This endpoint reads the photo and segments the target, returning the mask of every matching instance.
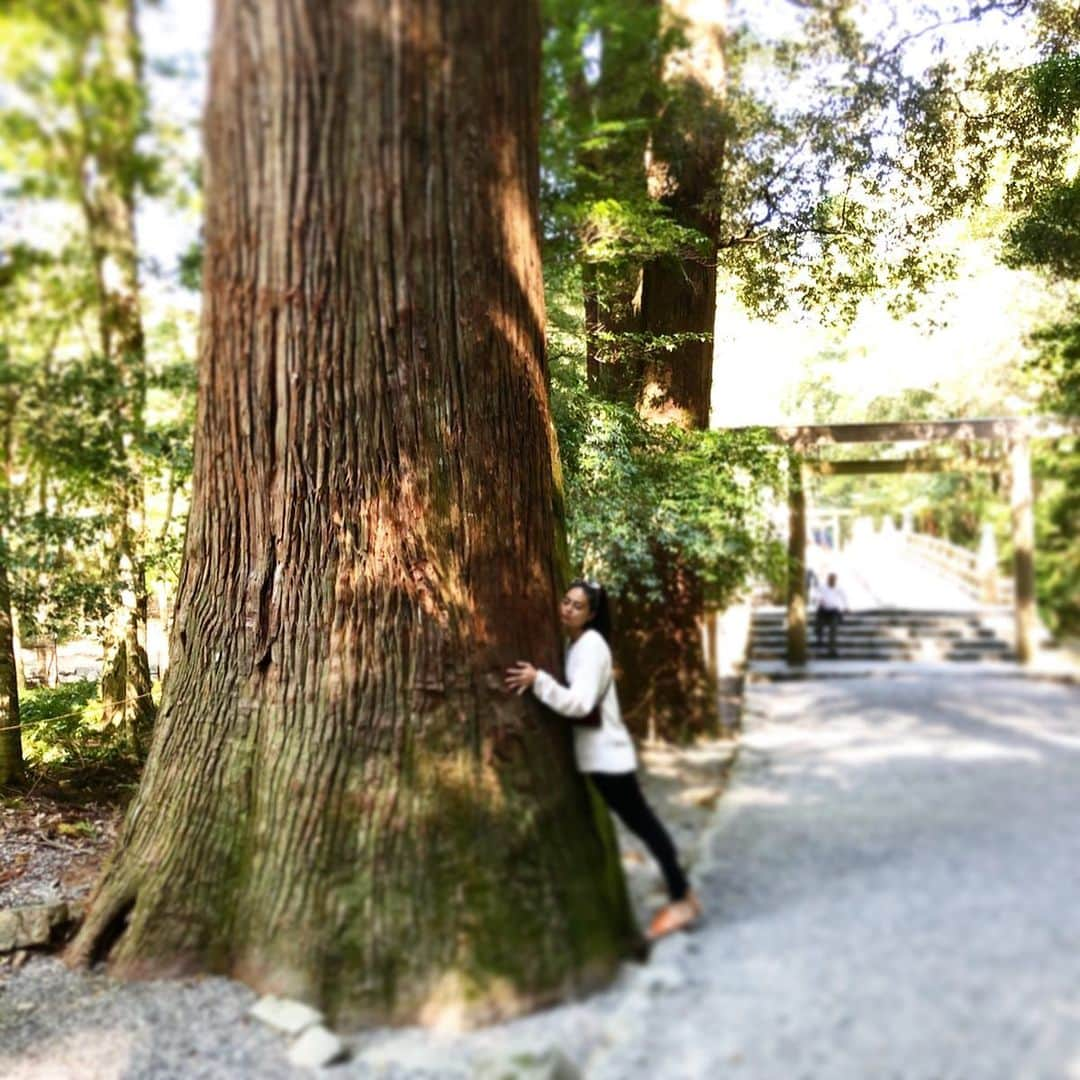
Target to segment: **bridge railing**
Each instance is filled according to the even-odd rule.
[[[954,583],[976,601],[988,604],[1012,604],[1014,588],[1012,579],[1002,577],[998,572],[996,550],[991,536],[988,542],[986,533],[977,553],[937,537],[912,531],[903,531],[899,535],[910,554]]]

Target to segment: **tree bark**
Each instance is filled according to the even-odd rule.
[[[622,401],[632,406],[636,400],[642,368],[636,346],[630,343],[642,330],[641,305],[641,267],[633,265],[623,268],[622,273],[612,275],[611,268],[587,263],[583,268],[583,297],[584,303],[587,364],[587,385],[592,393],[607,400]]]
[[[225,971],[257,988],[317,1002],[338,1024],[365,1020],[467,1024],[513,1014],[609,977],[634,933],[611,831],[573,767],[567,726],[501,689],[505,666],[522,656],[557,667],[557,499],[543,347],[544,308],[537,225],[539,21],[535,0],[497,0],[482,7],[435,0],[285,0],[273,6],[218,0],[206,121],[206,261],[193,498],[162,708],[144,778],[70,957],[80,963],[107,956],[118,974]]]
[[[621,688],[632,729],[678,740],[715,728],[718,718],[718,691],[708,666],[703,637],[705,591],[678,551],[657,551],[655,562],[663,584],[664,604],[624,602],[617,642],[627,675]],[[685,41],[665,59],[665,78],[672,90],[672,102],[658,122],[645,162],[650,193],[665,204],[676,221],[709,237],[716,224],[703,208],[724,156],[726,125],[716,122],[726,82],[724,4],[703,5],[693,0],[663,0],[666,20],[678,24]],[[716,308],[715,244],[701,253],[673,253],[648,261],[642,269],[640,330],[646,342],[671,335],[688,335],[675,348],[647,348],[636,384],[638,413],[650,421],[701,429],[709,427],[714,359],[713,339]]]
[[[729,124],[723,113],[728,80],[726,50],[728,11],[727,0],[663,0],[665,22],[679,30],[683,42],[666,57],[664,77],[671,98],[657,123],[646,161],[648,189],[680,225],[696,230],[702,239],[699,252],[676,252],[650,261],[644,268],[642,287],[642,330],[649,335],[690,335],[673,350],[653,350],[647,358],[640,389],[639,410],[646,416],[666,422],[675,420],[689,427],[708,428],[714,361],[713,335],[716,311],[716,233],[720,225],[716,189],[727,146]]]
[[[619,693],[628,727],[638,736],[680,742],[716,729],[718,710],[716,683],[707,668],[701,616],[703,608],[701,584],[677,553],[657,547],[654,552],[654,569],[662,584],[662,598],[657,601],[636,601],[628,597],[620,600],[615,625],[615,650],[620,666]]]
[[[630,728],[636,732],[679,742],[714,729],[718,719],[718,691],[706,658],[704,637],[705,597],[701,583],[677,550],[655,550],[655,571],[662,581],[663,603],[636,603],[628,598],[623,604],[616,632],[618,652],[625,672],[620,688]],[[712,382],[716,273],[713,265],[669,256],[646,264],[643,275],[642,324],[647,335],[699,334],[668,352],[656,350],[647,357],[638,390],[638,412],[651,422],[708,428]]]
[[[11,615],[13,650],[16,674],[16,686],[18,694],[24,694],[27,688],[24,659],[22,655],[22,641],[18,609],[13,604],[10,609]]]
[[[596,262],[589,249],[595,239],[593,222],[587,221],[580,236],[588,386],[592,392],[607,399],[633,402],[642,367],[633,348],[628,348],[626,335],[640,332],[641,259],[625,258],[616,263]],[[638,120],[651,109],[658,75],[656,45],[659,29],[659,0],[641,0],[628,26],[602,26],[599,30],[603,60],[596,86],[586,78],[584,53],[579,53],[577,68],[567,72],[568,96],[580,137],[595,136],[597,127]],[[579,150],[579,195],[585,199],[611,199],[613,192],[630,201],[648,198],[643,164],[649,135],[641,125],[635,132],[623,134],[602,147],[584,147]]]
[[[23,780],[24,770],[22,753],[17,678],[12,629],[10,590],[6,565],[0,564],[0,787]]]
[[[94,77],[104,116],[83,117],[86,160],[82,180],[82,204],[96,274],[102,354],[111,367],[119,389],[113,427],[118,474],[113,483],[110,565],[117,586],[118,602],[105,631],[105,658],[101,680],[104,720],[119,727],[128,746],[135,753],[145,752],[154,720],[149,664],[141,640],[145,638],[146,594],[143,548],[145,540],[144,481],[136,447],[143,434],[146,392],[145,342],[141,311],[135,224],[135,182],[138,138],[145,120],[145,104],[134,0],[103,0],[100,6],[100,55]]]
[[[16,639],[3,524],[0,524],[0,626],[0,786],[18,783],[24,776],[19,707],[19,666],[16,662],[15,643]],[[11,468],[14,436],[14,415],[18,395],[8,386],[0,397],[2,408],[0,415],[0,451],[3,488],[0,492],[0,523],[7,523],[10,519]]]
[[[642,416],[657,422],[676,422],[686,427],[705,429],[709,427],[714,355],[713,334],[715,321],[717,281],[715,263],[708,259],[666,257],[650,261],[644,268],[642,322],[646,333],[652,335],[694,335],[672,349],[652,351],[646,361],[639,389],[638,408]]]

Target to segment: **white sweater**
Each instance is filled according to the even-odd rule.
[[[538,671],[532,688],[535,695],[543,704],[560,714],[572,718],[584,718],[601,701],[601,727],[574,726],[575,757],[581,772],[624,773],[633,771],[637,765],[633,743],[623,721],[612,674],[613,668],[611,652],[604,638],[596,630],[586,630],[567,650],[565,664],[567,687],[545,671]]]
[[[818,595],[818,605],[826,611],[836,611],[845,612],[849,609],[847,599],[843,590],[838,586],[834,587],[826,584],[820,587]]]

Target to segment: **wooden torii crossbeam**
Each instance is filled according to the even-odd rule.
[[[774,439],[791,447],[789,482],[789,561],[787,635],[787,663],[802,666],[807,661],[806,562],[806,482],[811,471],[823,475],[859,475],[999,469],[1007,463],[1011,479],[1010,497],[1014,554],[1016,650],[1020,663],[1028,663],[1034,654],[1035,608],[1033,492],[1029,443],[1032,438],[1057,438],[1080,433],[1080,419],[1041,416],[1017,418],[983,418],[774,427],[768,429]],[[805,457],[806,451],[833,445],[861,443],[888,443],[967,442],[988,441],[1003,443],[1008,455],[986,459],[928,457],[835,461]],[[761,427],[730,430],[762,431]]]
[[[818,475],[835,476],[845,476],[879,474],[902,474],[960,472],[976,472],[1005,468],[1008,463],[1004,457],[968,459],[960,458],[927,457],[923,458],[910,458],[863,460],[839,460],[805,459],[804,464],[808,470]]]
[[[778,427],[769,429],[777,440],[799,449],[833,444],[921,442],[1013,441],[1022,438],[1056,438],[1080,432],[1080,423],[1071,419],[1039,416],[1018,418],[990,418],[837,424]]]

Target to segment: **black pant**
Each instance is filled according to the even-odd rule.
[[[818,644],[822,644],[823,631],[827,626],[829,638],[829,648],[831,652],[836,652],[837,630],[842,617],[842,611],[833,609],[826,609],[819,606],[816,611],[815,626],[815,636]]]
[[[643,841],[661,868],[672,900],[682,900],[688,892],[688,882],[678,862],[677,852],[669,834],[646,802],[637,780],[636,772],[616,773],[591,772],[587,774],[611,810],[617,815],[627,828]]]

